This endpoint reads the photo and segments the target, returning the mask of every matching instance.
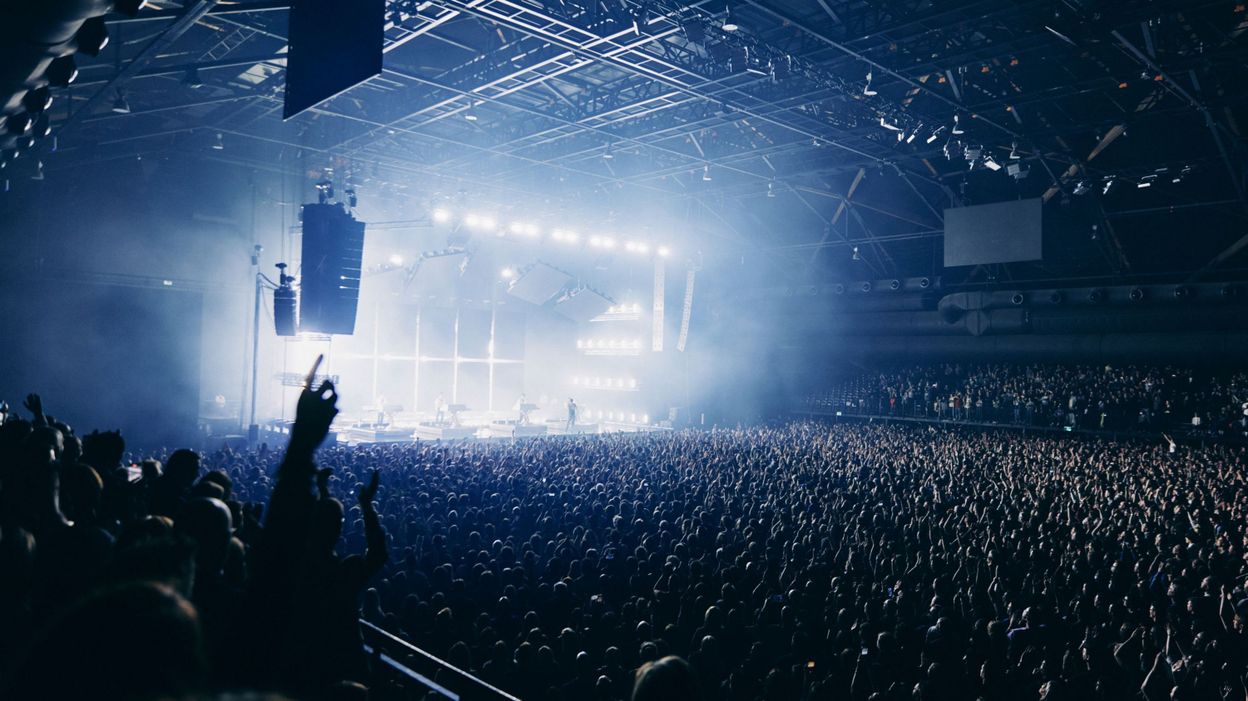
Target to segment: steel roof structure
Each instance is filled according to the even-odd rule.
[[[1239,2],[1067,0],[710,0],[683,4],[670,0],[392,0],[388,3],[384,73],[288,121],[281,121],[288,2],[159,1],[131,15],[105,16],[111,43],[96,59],[78,58],[79,79],[56,93],[49,115],[53,136],[31,149],[49,169],[99,168],[113,159],[165,152],[189,152],[254,168],[316,174],[328,167],[354,174],[362,197],[382,192],[428,205],[459,198],[551,216],[627,220],[638,201],[696,222],[688,236],[715,235],[733,250],[810,279],[941,274],[942,212],[948,207],[1021,197],[1044,197],[1051,207],[1080,212],[1063,234],[1063,254],[1045,262],[958,271],[959,280],[1085,278],[1209,277],[1248,269],[1245,142],[1238,123],[1245,107],[1248,12]],[[35,159],[25,154],[8,167],[29,168]]]

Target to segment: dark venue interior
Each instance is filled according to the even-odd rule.
[[[46,0],[0,3],[0,699],[191,701],[1248,701],[1248,139],[1248,6],[1236,0]]]

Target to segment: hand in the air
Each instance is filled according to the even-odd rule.
[[[326,379],[313,391],[313,385],[317,372],[323,360],[323,355],[318,357],[306,379],[304,387],[297,404],[295,424],[292,429],[291,446],[314,452],[325,438],[338,411],[336,404],[338,396],[332,382]]]
[[[371,471],[371,476],[368,484],[359,493],[358,498],[360,506],[364,508],[371,508],[372,503],[377,493],[379,485],[379,471],[375,469]]]

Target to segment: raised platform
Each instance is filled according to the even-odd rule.
[[[455,440],[470,439],[475,437],[480,427],[474,426],[458,426],[458,427],[430,422],[422,422],[416,427],[414,432],[415,438],[423,440]]]
[[[543,436],[547,434],[547,426],[543,424],[530,424],[522,425],[512,419],[504,421],[495,421],[489,424],[488,429],[490,437],[499,438],[522,438]]]
[[[549,435],[590,435],[599,433],[599,425],[596,423],[579,423],[569,428],[566,424],[566,421],[551,421],[546,424]]]
[[[413,440],[413,432],[411,428],[403,428],[390,425],[388,426],[354,426],[347,429],[342,434],[346,441],[351,444],[397,443],[404,442],[409,442]]]

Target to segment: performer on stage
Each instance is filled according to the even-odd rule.
[[[445,400],[442,394],[438,394],[435,400],[435,423],[440,424],[444,422],[447,405]]]
[[[516,405],[519,413],[519,425],[528,425],[529,421],[529,413],[525,406],[528,404],[526,395],[522,392]]]
[[[566,427],[569,430],[576,425],[577,415],[577,406],[573,398],[569,398],[567,405],[568,417]]]
[[[388,418],[385,407],[386,407],[386,399],[383,395],[379,395],[376,399],[377,416],[376,421],[376,425],[381,426],[385,426],[389,424]]]

